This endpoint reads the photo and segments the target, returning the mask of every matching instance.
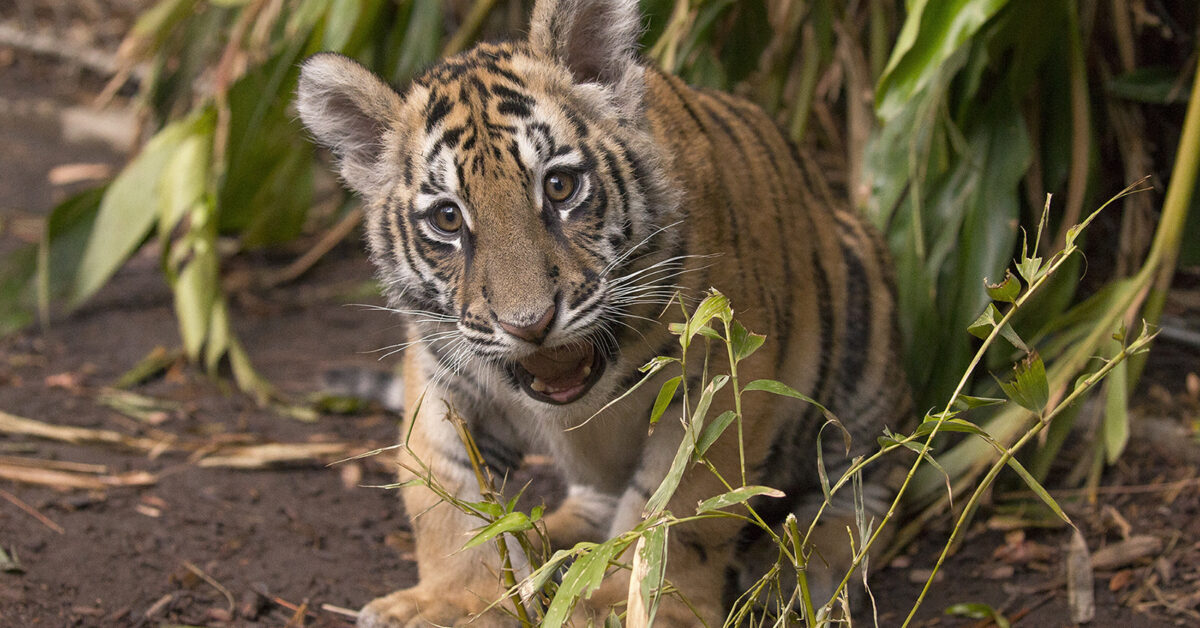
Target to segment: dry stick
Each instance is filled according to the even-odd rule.
[[[1070,98],[1072,111],[1072,159],[1069,170],[1067,186],[1067,199],[1059,233],[1056,235],[1055,246],[1060,247],[1065,244],[1068,230],[1077,223],[1082,212],[1088,180],[1089,155],[1091,142],[1090,131],[1090,110],[1088,98],[1087,72],[1081,38],[1078,29],[1068,29]],[[1078,15],[1073,15],[1074,21],[1078,23]]]
[[[233,596],[230,591],[213,578],[198,567],[189,561],[185,560],[182,563],[185,568],[217,590],[225,597],[229,605],[229,612],[233,613],[237,607]]]
[[[274,287],[280,284],[293,281],[306,272],[335,246],[344,239],[361,221],[363,214],[361,207],[357,207],[345,215],[342,219],[325,233],[315,245],[304,254],[279,271],[266,275],[262,281],[262,287]]]
[[[66,530],[14,495],[5,490],[0,489],[0,496],[26,512],[38,520],[44,525],[53,531],[59,534],[64,534]]]
[[[14,27],[9,24],[0,24],[0,45],[16,48],[37,54],[58,57],[102,75],[109,76],[116,74],[122,69],[122,64],[116,55],[94,48],[81,48],[73,45],[65,38],[43,33],[30,33]],[[138,76],[146,74],[143,68],[137,71]]]

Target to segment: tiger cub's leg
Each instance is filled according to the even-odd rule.
[[[401,496],[413,530],[419,578],[418,585],[373,600],[362,609],[357,622],[360,627],[381,628],[470,625],[487,628],[517,625],[516,621],[498,610],[473,618],[505,593],[501,583],[499,554],[494,544],[486,543],[467,550],[462,550],[470,531],[481,526],[482,520],[469,516],[442,500],[426,486],[415,485],[401,488]],[[403,483],[414,479],[431,477],[443,488],[461,500],[476,501],[480,499],[478,484],[464,448],[451,423],[445,419],[446,406],[431,390],[422,401],[407,399],[408,408],[420,408],[408,435],[407,448],[401,448],[399,481]],[[522,552],[511,552],[518,579],[527,570]],[[413,369],[406,369],[405,377],[410,384],[414,382]],[[423,383],[414,389],[420,394]]]
[[[896,492],[875,474],[864,479],[860,498],[854,495],[851,486],[847,485],[834,495],[812,528],[805,572],[805,579],[814,608],[820,613],[823,606],[829,605],[834,611],[843,607],[840,601],[832,599],[835,591],[853,565],[855,553],[860,551],[870,537],[880,530],[871,547],[870,554],[878,555],[887,547],[892,538],[893,525],[880,529],[880,524]],[[865,594],[863,573],[864,565],[868,572],[880,567],[870,561],[868,555],[849,578],[842,594],[848,598],[850,609],[856,611],[865,607]],[[819,492],[803,503],[795,512],[802,535],[817,514],[824,499]],[[764,565],[755,565],[755,569],[760,572]]]
[[[602,541],[606,538],[619,497],[607,494],[587,485],[579,484],[569,484],[566,498],[556,509],[543,518],[546,533],[552,550],[570,548],[582,541],[597,542]]]
[[[720,518],[692,522],[671,528],[668,534],[666,579],[687,601],[676,595],[666,595],[659,601],[654,625],[663,628],[689,628],[702,625],[721,626],[725,615],[722,598],[726,568],[730,565],[733,542],[742,523],[734,519]],[[608,536],[617,536],[635,527],[641,520],[646,504],[665,477],[681,441],[683,429],[677,422],[663,419],[647,441],[637,470],[617,502]],[[611,607],[626,601],[629,591],[630,571],[622,569],[609,574],[599,589],[575,609],[574,626],[584,626],[589,619],[597,625],[602,625]],[[665,508],[680,517],[694,514],[698,503],[704,499],[723,493],[727,490],[708,469],[698,465],[688,470]],[[732,453],[733,461],[737,460],[737,439],[722,439],[708,451],[727,449],[717,455]],[[674,416],[679,410],[673,407],[664,416]],[[624,559],[632,560],[632,550]]]

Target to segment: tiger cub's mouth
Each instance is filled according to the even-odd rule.
[[[582,397],[595,383],[603,373],[607,362],[589,341],[550,348],[543,348],[511,365],[510,370],[526,394],[537,400],[558,405],[568,404]]]

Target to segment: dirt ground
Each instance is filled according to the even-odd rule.
[[[83,309],[0,342],[0,435],[0,547],[11,560],[0,572],[0,626],[345,626],[353,622],[339,609],[356,609],[371,598],[416,582],[407,522],[392,491],[372,487],[392,480],[386,461],[367,460],[326,467],[325,461],[393,443],[397,419],[379,410],[303,421],[257,404],[181,362],[131,391],[161,403],[148,411],[119,411],[109,404],[113,382],[157,347],[179,347],[170,298],[152,253],[141,254]],[[1105,475],[1099,503],[1091,504],[1070,492],[1057,494],[1084,533],[1096,565],[1096,626],[1200,625],[1200,389],[1200,348],[1164,339],[1156,349],[1137,404],[1138,428],[1130,451]],[[371,272],[353,241],[339,248],[299,282],[234,302],[239,334],[262,374],[296,399],[317,390],[321,373],[342,366],[388,368],[396,358],[379,362],[373,350],[396,342],[397,322],[385,314],[344,304],[375,302],[361,294]],[[57,60],[0,48],[0,252],[36,236],[36,219],[81,182],[54,185],[47,176],[64,163],[116,168],[124,157],[107,144],[67,142],[61,134],[63,108],[84,103],[103,83]],[[991,507],[982,510],[960,550],[952,556],[919,614],[921,626],[987,626],[989,622],[942,615],[953,603],[986,602],[1020,626],[1071,626],[1063,577],[1068,534],[1060,528],[1005,528],[1006,513]],[[876,574],[873,584],[880,626],[900,625],[946,537],[946,521],[937,521],[912,547]],[[251,451],[240,447],[266,443],[327,449],[325,454],[255,470],[208,466],[219,454]],[[15,434],[11,416],[62,426],[106,430],[108,442],[78,442]],[[1171,303],[1172,314],[1194,323],[1200,319],[1200,296],[1195,275],[1184,275]]]

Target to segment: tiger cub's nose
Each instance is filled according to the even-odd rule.
[[[516,337],[534,344],[541,344],[547,335],[556,313],[556,306],[553,303],[537,321],[527,325],[519,325],[506,322],[497,318],[497,322],[503,330]]]

